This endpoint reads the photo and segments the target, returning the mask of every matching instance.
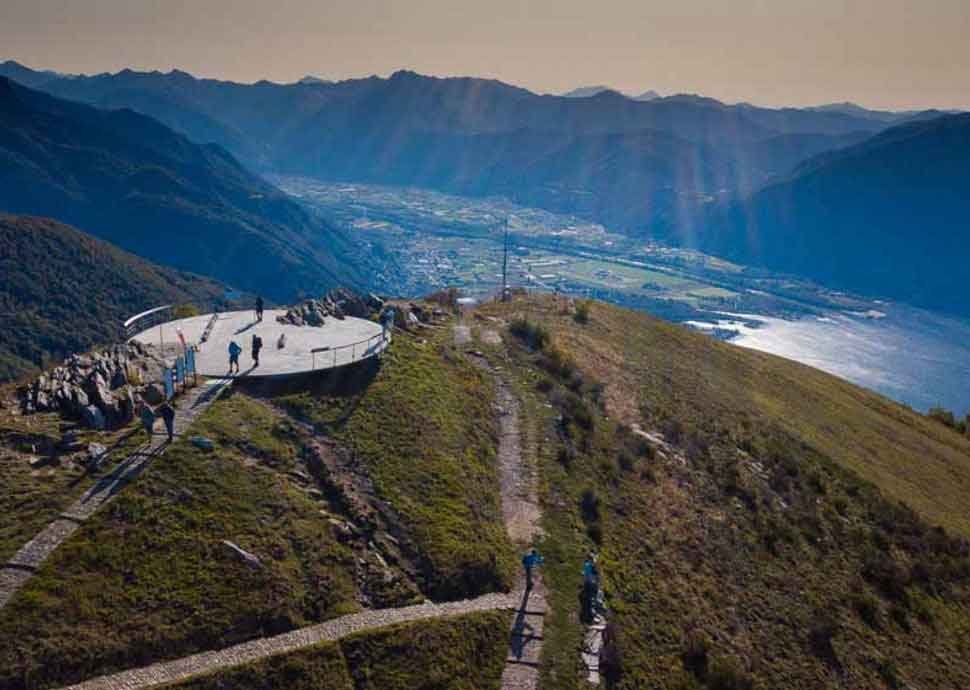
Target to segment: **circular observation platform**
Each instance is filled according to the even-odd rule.
[[[221,378],[229,373],[229,343],[234,341],[243,349],[239,359],[239,377],[270,377],[295,375],[344,366],[378,355],[385,350],[390,341],[390,331],[386,333],[380,324],[364,319],[349,317],[343,319],[327,318],[325,325],[320,327],[279,324],[275,318],[286,314],[281,310],[265,310],[262,321],[256,321],[254,310],[202,315],[164,322],[134,333],[130,338],[172,354],[181,351],[180,333],[187,345],[196,347],[196,367],[199,375]],[[262,341],[258,367],[254,365],[251,346],[253,335],[258,335]],[[279,347],[281,335],[285,336],[283,346]],[[135,321],[133,331],[138,327]]]

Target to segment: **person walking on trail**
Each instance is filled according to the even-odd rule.
[[[257,296],[256,303],[256,318],[257,322],[261,322],[263,318],[264,304],[263,298],[261,296]]]
[[[259,367],[259,354],[261,349],[263,345],[262,340],[258,335],[254,334],[252,338],[251,350],[254,367]]]
[[[522,557],[522,562],[526,577],[526,589],[529,590],[533,588],[533,569],[541,565],[545,561],[536,548],[532,548]]]
[[[166,401],[159,409],[159,413],[163,420],[167,433],[169,442],[172,442],[174,436],[175,410],[171,404]]]
[[[152,440],[154,425],[156,417],[154,410],[147,403],[143,403],[139,415],[143,427],[150,441]]]
[[[233,373],[235,367],[235,373],[239,373],[239,357],[242,352],[242,349],[233,339],[228,346],[229,360],[229,373]]]

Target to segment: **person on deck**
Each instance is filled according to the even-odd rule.
[[[242,349],[233,339],[228,346],[229,360],[229,373],[233,373],[233,369],[235,368],[235,373],[239,373],[239,357],[242,352]]]
[[[533,548],[522,557],[522,562],[526,577],[526,585],[527,591],[533,587],[533,569],[541,565],[545,561],[536,548]]]
[[[256,318],[257,322],[261,322],[263,317],[264,306],[264,302],[262,296],[257,296],[256,303]]]
[[[168,441],[171,442],[174,436],[175,410],[171,404],[167,401],[162,405],[161,405],[158,411],[163,420],[168,436]]]
[[[254,367],[259,367],[259,354],[263,344],[261,339],[258,335],[254,334],[252,338],[252,342],[251,346],[252,350],[252,358],[254,363]]]

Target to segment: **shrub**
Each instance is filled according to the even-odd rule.
[[[837,657],[832,642],[838,630],[837,622],[826,612],[818,615],[809,628],[809,647],[813,655],[831,664],[837,664]]]
[[[706,680],[707,690],[754,690],[754,680],[742,667],[738,661],[729,657],[715,659],[710,665]]]
[[[589,321],[591,302],[590,300],[579,300],[576,304],[573,317],[576,322],[580,324],[585,324]]]
[[[896,601],[904,601],[907,595],[906,590],[911,580],[908,570],[896,562],[890,555],[881,552],[871,554],[866,558],[862,570],[863,577],[877,588],[886,596]]]
[[[880,627],[879,622],[879,600],[870,594],[860,592],[853,597],[852,606],[864,622],[872,628],[876,629]]]
[[[960,433],[970,435],[970,414],[967,414],[964,420],[958,420],[954,413],[939,406],[934,406],[927,414],[928,417]]]
[[[540,351],[546,348],[550,342],[550,335],[547,329],[541,324],[533,322],[523,317],[518,317],[511,322],[510,327],[510,332],[524,342],[530,349]]]
[[[621,470],[625,472],[631,472],[635,467],[636,462],[633,456],[625,450],[621,450],[618,455],[617,461]]]
[[[691,631],[688,635],[682,657],[682,661],[685,669],[696,677],[702,680],[707,677],[709,661],[710,643],[709,639],[703,632],[697,631]]]
[[[198,307],[193,304],[187,303],[179,304],[174,307],[172,313],[173,318],[178,319],[187,318],[200,315],[201,313]]]
[[[583,490],[580,501],[581,514],[585,522],[598,522],[600,519],[600,499],[593,488],[589,487]]]

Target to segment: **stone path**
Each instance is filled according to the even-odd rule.
[[[165,433],[156,433],[152,440],[130,454],[111,473],[99,480],[57,518],[19,550],[0,570],[0,610],[4,607],[15,593],[36,571],[58,546],[66,540],[92,515],[132,481],[137,478],[146,467],[168,447]],[[203,383],[187,392],[176,402],[176,435],[180,435],[208,406],[229,383],[230,379],[219,379],[207,384]]]
[[[72,686],[67,690],[133,690],[180,682],[200,674],[253,662],[268,657],[295,651],[326,641],[334,641],[356,632],[398,623],[454,616],[480,611],[515,608],[521,594],[489,594],[475,599],[439,604],[426,604],[397,608],[366,611],[341,617],[319,624],[271,637],[258,639],[219,650],[211,651],[97,678]]]
[[[509,647],[501,683],[502,690],[533,690],[537,689],[546,607],[546,591],[540,573],[536,573],[533,589],[525,590],[524,581],[510,594],[496,593],[462,601],[366,611],[341,617],[316,625],[272,637],[257,639],[220,650],[211,651],[97,678],[72,686],[65,690],[139,690],[183,681],[195,676],[299,650],[324,641],[338,640],[352,633],[398,623],[461,615],[486,610],[515,610],[510,632]],[[540,532],[534,473],[524,470],[518,421],[519,404],[499,372],[476,357],[477,364],[494,374],[498,390],[500,437],[499,456],[503,517],[510,534],[520,545],[529,544]],[[455,342],[460,345],[471,344],[470,328],[458,325],[455,329]]]

